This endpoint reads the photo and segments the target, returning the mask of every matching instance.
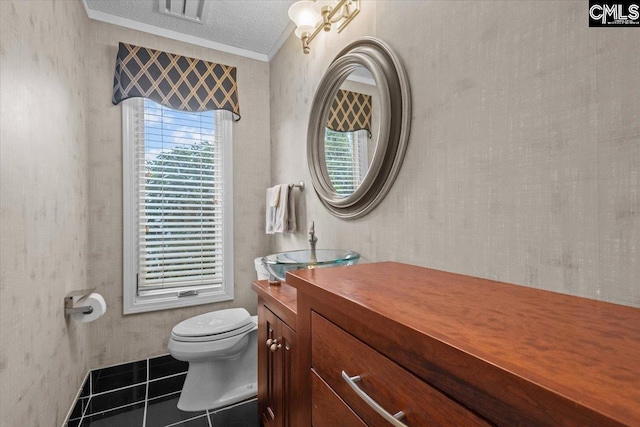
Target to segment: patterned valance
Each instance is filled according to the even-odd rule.
[[[235,120],[240,120],[236,74],[236,67],[223,65],[128,44],[120,43],[115,70],[113,94],[113,104],[116,105],[123,100],[134,97],[144,97],[171,108],[193,112],[224,109],[233,112]]]
[[[341,132],[347,132],[361,130],[367,130],[370,138],[371,136],[372,102],[371,96],[346,90],[340,89],[336,95],[330,109],[329,118],[327,126],[330,129]]]

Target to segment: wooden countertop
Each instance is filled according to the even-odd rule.
[[[462,373],[461,381],[519,409],[532,411],[532,416],[554,425],[585,425],[579,421],[566,424],[570,419],[599,420],[599,425],[619,425],[640,426],[640,309],[607,303],[525,287],[392,262],[323,269],[300,270],[286,274],[288,283],[328,306],[342,308],[345,313],[379,319],[380,324],[393,329],[391,334],[406,343],[407,351],[389,347],[380,351],[393,355],[420,376],[429,376],[435,371],[414,360],[418,353],[441,361],[436,356],[457,355],[448,367]],[[557,405],[562,416],[545,414],[545,406],[555,406],[556,399],[563,403]],[[423,339],[420,345],[414,342],[415,338]],[[517,420],[506,420],[509,425]]]

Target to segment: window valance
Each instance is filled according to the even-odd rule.
[[[236,73],[236,67],[219,64],[124,43],[120,43],[115,70],[113,94],[113,104],[117,105],[123,100],[134,97],[142,97],[150,99],[160,104],[174,109],[197,112],[215,110],[230,110],[233,114],[236,121],[240,119]]]
[[[363,94],[346,90],[340,89],[336,95],[330,109],[329,118],[327,125],[328,128],[339,132],[348,132],[366,129],[371,138],[372,101],[370,95]]]

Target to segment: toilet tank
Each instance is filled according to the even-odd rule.
[[[255,258],[254,265],[256,271],[258,280],[267,280],[269,277],[269,273],[265,267],[262,263],[262,257]]]

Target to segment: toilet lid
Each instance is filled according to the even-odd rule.
[[[224,340],[228,338],[232,338],[241,335],[245,335],[250,332],[257,328],[257,324],[253,322],[245,326],[231,331],[209,335],[197,336],[179,336],[172,332],[171,337],[174,341],[187,342],[215,342]]]
[[[243,308],[236,308],[234,309],[220,310],[193,317],[183,321],[174,327],[172,332],[175,336],[188,337],[199,337],[220,334],[242,328],[253,323],[252,319],[248,312]]]

